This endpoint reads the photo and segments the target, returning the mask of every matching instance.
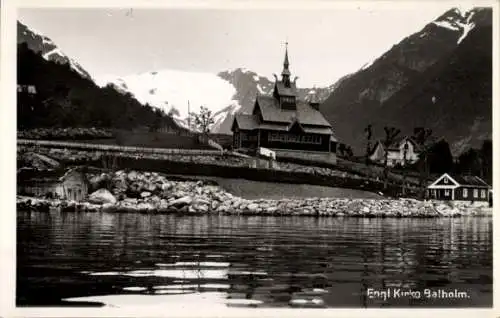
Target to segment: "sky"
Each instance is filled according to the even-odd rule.
[[[343,76],[353,72],[391,48],[405,37],[420,30],[427,24],[453,6],[449,2],[439,6],[435,3],[430,6],[425,5],[400,7],[396,6],[378,8],[361,6],[348,8],[299,10],[293,9],[206,9],[168,8],[156,9],[136,8],[130,9],[82,8],[41,8],[19,9],[18,19],[30,28],[50,38],[68,55],[76,60],[96,79],[112,76],[121,76],[164,69],[216,73],[229,69],[244,67],[270,78],[272,74],[281,72],[286,41],[288,46],[292,76],[299,76],[298,85],[305,87],[330,85]]]

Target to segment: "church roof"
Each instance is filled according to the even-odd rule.
[[[249,114],[236,114],[235,117],[235,121],[236,121],[239,128],[245,130],[251,130],[257,128],[259,125],[256,116]]]
[[[286,48],[283,72],[284,77],[282,81],[278,81],[276,75],[275,90],[272,96],[258,95],[254,105],[254,112],[258,106],[260,115],[256,115],[242,114],[236,114],[234,118],[232,131],[237,124],[239,129],[246,130],[262,129],[280,131],[293,131],[296,127],[305,133],[330,135],[332,141],[336,141],[330,124],[319,111],[310,104],[319,103],[319,100],[316,95],[311,96],[312,100],[308,101],[297,100],[297,90],[295,82],[290,82],[288,77],[290,74],[289,67],[288,52]],[[283,96],[295,96],[295,105],[294,109],[290,109],[282,108],[276,95]],[[284,84],[289,83],[289,88]]]
[[[262,129],[278,131],[289,131],[292,125],[291,124],[273,123],[263,123],[259,124],[256,115],[246,114],[236,114],[234,119],[238,125],[239,129],[246,130]],[[338,141],[333,135],[332,129],[329,127],[319,127],[301,126],[305,133],[320,134],[324,134],[331,135],[331,141]]]
[[[289,110],[281,109],[277,100],[271,96],[257,96],[256,102],[259,106],[261,110],[264,121],[283,123],[290,124],[296,118],[301,125],[309,125],[322,126],[330,128],[332,127],[319,111],[315,109],[305,102],[298,100],[296,102],[296,110]]]

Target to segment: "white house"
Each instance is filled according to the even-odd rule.
[[[415,163],[419,157],[420,149],[417,143],[410,137],[403,137],[398,139],[397,139],[389,146],[387,150],[388,154],[388,160],[387,162],[388,166],[394,166],[398,164],[403,165],[405,164],[405,147],[406,149],[406,163],[409,164]],[[374,162],[382,163],[383,164],[385,160],[385,152],[386,150],[383,141],[377,141],[370,154],[369,159]]]

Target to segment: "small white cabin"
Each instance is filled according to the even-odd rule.
[[[258,150],[258,155],[269,158],[275,160],[276,160],[276,155],[275,151],[273,151],[269,149],[263,147],[259,147]]]

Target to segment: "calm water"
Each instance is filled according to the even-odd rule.
[[[291,306],[332,307],[445,306],[477,306],[490,307],[492,303],[492,218],[418,219],[294,218],[216,216],[184,217],[169,215],[87,213],[46,213],[18,211],[17,288],[17,305],[35,305],[102,304],[120,306],[141,304],[160,305],[187,301],[191,305],[202,302],[231,306],[287,307]],[[426,289],[465,292],[467,298],[429,299],[424,293]],[[375,297],[367,292],[369,288],[397,293],[390,298]],[[397,290],[402,293],[412,291],[412,295],[398,294]]]

